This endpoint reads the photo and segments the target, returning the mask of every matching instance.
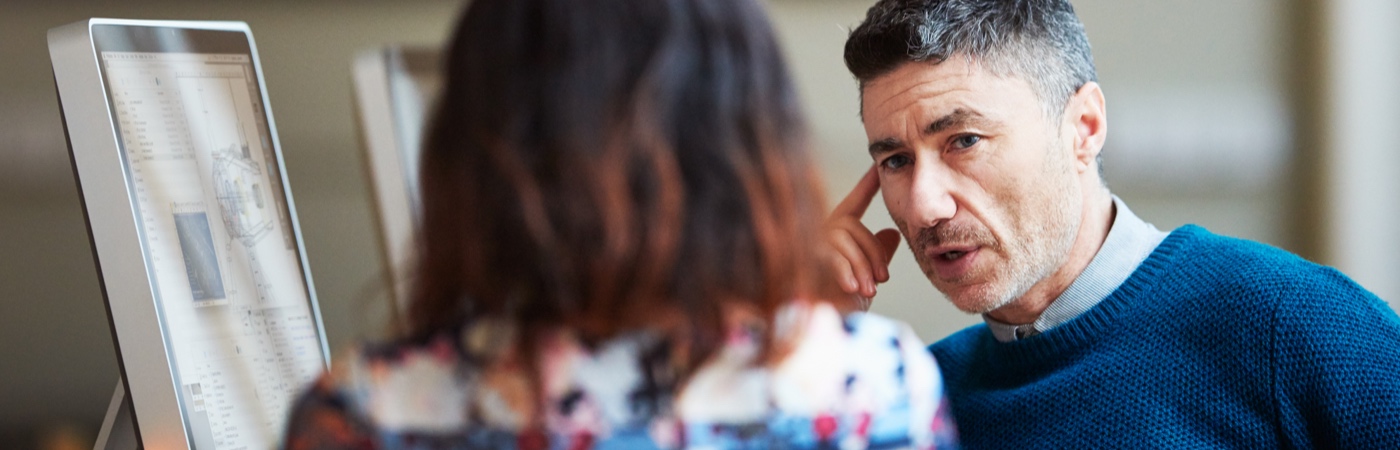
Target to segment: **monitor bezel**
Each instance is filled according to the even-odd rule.
[[[246,22],[136,20],[93,18],[50,30],[49,47],[71,160],[112,332],[120,369],[131,404],[138,441],[147,448],[190,448],[193,443],[180,399],[176,367],[167,345],[167,332],[139,224],[138,213],[101,62],[100,51],[239,53],[248,55],[254,72],[283,196],[321,349],[322,367],[329,367],[329,349],[300,226],[255,41]],[[193,48],[159,47],[161,32],[216,36],[220,39],[200,39]],[[113,30],[124,30],[139,38],[125,44],[103,41]],[[150,39],[139,39],[148,30]]]

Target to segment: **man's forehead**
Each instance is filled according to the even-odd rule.
[[[964,88],[977,83],[978,68],[965,61],[948,61],[937,64],[926,62],[911,62],[903,64],[891,72],[869,81],[862,88],[863,110],[868,111],[890,108],[889,104],[937,95],[947,91]]]
[[[1036,108],[1034,92],[1028,83],[1018,78],[998,76],[965,59],[960,58],[937,64],[922,62],[906,63],[890,73],[870,81],[862,89],[862,116],[868,128],[893,116],[908,113],[917,114],[916,120],[930,120],[960,109],[992,116],[998,115],[996,111],[1018,106],[1020,102]]]

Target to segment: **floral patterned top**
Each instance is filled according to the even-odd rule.
[[[601,344],[590,353],[564,333],[543,339],[539,388],[529,381],[523,366],[509,360],[510,328],[484,320],[422,342],[361,349],[341,359],[299,399],[291,415],[284,445],[293,450],[331,448],[376,449],[751,449],[940,449],[957,447],[957,438],[935,361],[907,325],[871,314],[857,313],[844,316],[828,305],[796,303],[779,314],[775,336],[801,329],[789,351],[776,364],[756,364],[759,348],[752,332],[734,331],[716,356],[693,374],[683,388],[671,380],[669,346],[646,334],[630,335]],[[534,388],[545,392],[544,412],[535,414]]]

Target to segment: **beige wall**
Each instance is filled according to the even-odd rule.
[[[1326,217],[1322,241],[1326,260],[1395,305],[1400,301],[1400,233],[1395,230],[1400,218],[1400,126],[1400,52],[1400,30],[1394,25],[1400,17],[1400,3],[1388,0],[1333,0],[1321,3],[1321,24],[1332,47],[1324,51],[1320,85],[1315,91],[1315,101],[1321,106],[1311,117],[1323,124],[1317,140],[1323,144],[1307,150],[1322,163],[1320,212]]]
[[[341,347],[375,331],[375,312],[385,297],[377,278],[381,267],[351,109],[349,66],[355,51],[388,42],[433,43],[443,39],[459,3],[451,1],[265,1],[221,2],[131,1],[120,4],[94,1],[24,2],[0,6],[0,169],[0,419],[0,443],[45,424],[75,422],[83,430],[95,429],[117,376],[116,363],[59,122],[44,38],[45,29],[91,16],[158,18],[247,20],[256,35],[327,330],[334,346]],[[1267,0],[1081,0],[1075,2],[1091,37],[1110,112],[1110,136],[1105,156],[1110,184],[1140,216],[1164,229],[1197,222],[1219,232],[1286,245],[1285,174],[1292,137],[1285,82],[1286,2]],[[841,63],[841,47],[848,29],[861,19],[868,1],[778,0],[771,9],[811,116],[830,195],[841,196],[870,164],[856,110],[854,84]],[[893,281],[882,288],[874,310],[911,322],[926,340],[935,340],[980,319],[955,311],[927,284],[906,249],[900,251],[892,270]],[[891,226],[879,201],[866,217],[873,228]]]

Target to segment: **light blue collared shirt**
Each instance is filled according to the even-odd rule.
[[[1016,325],[1001,323],[984,314],[984,320],[996,339],[1001,342],[1009,342],[1034,336],[1066,322],[1091,309],[1118,288],[1156,248],[1169,233],[1161,231],[1138,217],[1115,195],[1113,201],[1115,217],[1103,245],[1085,269],[1061,295],[1051,303],[1036,321],[1030,324]]]

